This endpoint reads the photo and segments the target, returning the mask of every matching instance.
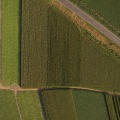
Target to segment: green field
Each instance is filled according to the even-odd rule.
[[[113,0],[115,1],[111,0],[68,0],[74,3],[89,14],[100,22],[107,27],[117,35],[120,36],[120,17],[119,13],[120,9],[120,4],[119,0]]]
[[[43,120],[43,117],[40,103],[39,98],[39,97],[36,91],[26,91],[22,92],[18,92],[17,97],[20,110],[22,118],[22,120]]]
[[[102,93],[93,92],[89,91],[75,90],[73,90],[73,97],[76,109],[76,110],[78,117],[79,120],[109,120],[109,118],[107,110],[105,101],[104,97]]]
[[[15,96],[13,91],[4,90],[0,90],[0,120],[20,120],[20,118],[18,113],[17,104],[16,106]]]
[[[72,98],[72,95],[71,90],[45,90],[47,91],[43,91],[41,95],[43,100],[43,104],[45,109],[45,113],[47,117],[47,120],[77,120],[77,117],[75,109],[74,102]]]
[[[37,1],[33,3],[31,0],[23,0],[23,21],[22,25],[23,29],[22,36],[22,78],[21,82],[22,87],[30,87],[51,86],[49,87],[56,86],[81,86],[81,87],[97,89],[105,91],[120,92],[120,81],[119,83],[120,77],[120,59],[115,55],[113,51],[109,50],[107,47],[102,45],[90,35],[83,29],[78,27],[67,17],[60,11],[56,8],[48,6],[50,5],[45,1],[43,2]],[[43,7],[38,7],[41,5]],[[29,10],[28,6],[29,4]]]
[[[21,51],[22,49],[21,68],[21,86],[24,87],[36,87],[45,86],[47,79],[47,20],[48,12],[47,14],[48,9],[50,6],[46,0],[23,0],[22,3],[22,42],[21,47],[22,45]]]
[[[48,32],[48,80],[47,85],[50,86],[76,86],[79,84],[80,86],[80,75],[79,77],[80,71],[80,57],[81,45],[82,37],[77,26],[61,12],[54,8],[53,8],[49,10],[48,23],[49,27],[48,30],[47,34]]]
[[[18,85],[19,81],[19,31],[19,16],[20,8],[19,6],[20,0],[2,0],[2,83],[5,85]]]

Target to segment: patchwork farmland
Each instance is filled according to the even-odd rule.
[[[2,66],[0,66],[0,70],[2,67],[2,78],[0,78],[0,120],[44,120],[42,119],[49,120],[120,120],[120,57],[119,55],[96,39],[91,34],[87,32],[88,28],[81,27],[73,20],[75,14],[67,15],[70,13],[64,13],[64,7],[53,0],[10,0],[12,1],[2,0],[2,43],[0,47],[1,51]],[[85,0],[81,0],[83,4]],[[80,22],[84,22],[81,18]],[[92,31],[94,28],[90,26]],[[75,1],[79,3],[79,0]],[[79,20],[79,17],[75,18]]]
[[[36,7],[34,7],[32,1],[28,0],[23,2],[23,21],[22,25],[23,29],[22,36],[22,70],[21,68],[22,73],[21,86],[24,87],[35,87],[48,86],[52,87],[57,86],[79,86],[87,88],[96,89],[105,91],[110,92],[119,92],[120,90],[119,86],[120,86],[119,82],[120,76],[120,69],[119,67],[120,63],[120,59],[116,56],[106,47],[100,44],[89,34],[83,29],[78,27],[66,16],[59,10],[47,3],[46,1],[42,2],[38,1],[34,3]],[[38,2],[42,6],[43,3],[47,6],[43,8],[42,7],[37,8]],[[41,14],[40,12],[44,13],[43,16],[36,15],[35,13]],[[31,19],[28,21],[26,21],[26,17]],[[43,32],[39,32],[42,34],[37,34],[38,30]],[[29,16],[33,14],[34,18]],[[29,10],[27,6],[29,2]],[[30,15],[28,14],[31,10]]]
[[[67,119],[71,120],[119,120],[119,118],[117,119],[117,115],[119,115],[119,111],[116,115],[115,111],[115,107],[119,108],[117,107],[119,106],[114,106],[114,102],[113,100],[111,104],[110,102],[111,98],[110,100],[111,95],[106,93],[90,91],[86,90],[74,89],[67,89],[61,88],[63,89],[49,89],[38,91],[39,93],[41,103],[43,106],[43,112],[45,112],[45,119],[50,120],[64,120],[62,119],[69,120]],[[116,105],[120,104],[118,103],[116,103]],[[118,110],[120,109],[116,109]],[[74,115],[74,119],[73,117]],[[64,114],[65,113],[67,114]]]
[[[43,91],[42,93],[38,93],[40,94],[40,97],[42,97],[44,108],[47,119],[48,120],[78,120],[77,117],[76,112],[74,106],[74,102],[73,102],[71,90],[45,90],[47,91]]]
[[[119,0],[96,0],[98,1],[92,0],[69,0],[89,14],[95,19],[97,20],[104,25],[118,36],[120,36],[120,21],[119,23],[120,19],[119,13],[120,9],[120,4]]]

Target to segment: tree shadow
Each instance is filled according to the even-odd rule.
[[[38,90],[39,101],[41,105],[41,108],[39,109],[42,109],[42,113],[44,118],[44,120],[47,120],[47,116],[45,110],[44,102],[43,101],[42,94],[41,90]]]

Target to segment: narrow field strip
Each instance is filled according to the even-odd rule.
[[[18,85],[19,83],[20,78],[19,74],[20,54],[19,48],[20,40],[20,27],[19,29],[20,19],[19,21],[20,17],[20,0],[2,0],[2,84],[7,85]]]
[[[0,84],[2,81],[2,41],[1,36],[2,38],[1,33],[1,25],[2,27],[1,22],[2,16],[1,12],[1,8],[2,4],[1,6],[1,0],[0,1]]]
[[[20,120],[23,120],[22,117],[19,106],[17,96],[17,91],[14,91],[16,104],[17,106],[18,111],[20,118]]]
[[[118,120],[120,120],[120,106],[118,104],[119,101],[117,101],[117,97],[119,96],[114,96],[116,95],[112,96],[113,103],[116,115],[117,119]]]

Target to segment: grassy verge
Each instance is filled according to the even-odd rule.
[[[114,33],[118,36],[120,37],[120,16],[118,14],[119,12],[117,11],[120,11],[120,4],[119,0],[114,1],[110,0],[105,1],[97,0],[99,1],[89,0],[90,1],[86,0],[68,0],[72,2],[86,12],[90,15],[95,19],[99,21],[99,22],[105,26]]]
[[[19,17],[20,11],[19,6],[20,0],[2,0],[2,83],[5,85],[18,85],[19,83],[19,30]]]
[[[79,120],[109,120],[109,119],[106,106],[103,94],[101,93],[94,92],[88,91],[73,90],[73,96],[76,109],[78,117]]]
[[[2,81],[2,45],[1,32],[1,21],[2,17],[1,16],[2,16],[1,11],[1,9],[0,10],[0,84]],[[0,1],[0,8],[1,8],[1,4],[1,0]]]
[[[17,107],[16,104],[14,93],[13,91],[4,90],[0,90],[0,120],[20,120]]]
[[[46,90],[48,91],[43,91],[42,94],[43,103],[45,110],[47,118],[47,120],[77,120],[76,112],[75,110],[73,101],[71,91],[69,90]]]
[[[36,120],[40,119],[38,120],[43,120],[43,117],[41,108],[38,95],[36,91],[26,91],[22,92],[18,92],[17,97],[20,110],[22,118],[22,120]]]

